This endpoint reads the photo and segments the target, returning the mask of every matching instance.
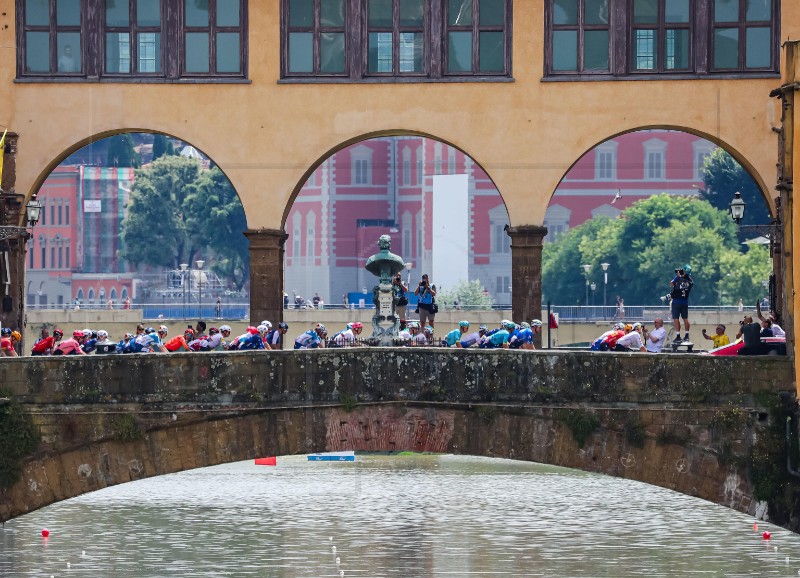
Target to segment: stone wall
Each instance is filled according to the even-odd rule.
[[[710,500],[752,514],[764,514],[767,505],[758,506],[746,464],[756,438],[772,419],[762,404],[782,391],[794,392],[791,364],[787,358],[730,359],[685,355],[660,356],[621,354],[375,349],[292,352],[7,359],[0,363],[0,380],[32,415],[43,436],[38,452],[25,462],[21,481],[0,495],[0,521],[63,499],[130,480],[261,456],[337,450],[446,452],[511,458],[582,469],[639,480]]]

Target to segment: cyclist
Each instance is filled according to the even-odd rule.
[[[238,337],[237,350],[249,350],[266,349],[267,347],[264,341],[264,337],[268,334],[268,327],[262,324],[257,327],[249,327],[247,334]],[[233,349],[233,345],[232,343],[231,349]]]
[[[329,346],[336,347],[340,347],[351,346],[355,344],[358,337],[363,330],[363,324],[359,322],[353,322],[347,324],[346,328],[333,336],[329,343]]]
[[[147,327],[144,334],[137,337],[132,348],[134,353],[161,352],[167,352],[162,342],[161,335],[166,336],[167,332],[166,327],[162,325],[158,331],[152,327]]]
[[[478,331],[464,336],[460,342],[460,348],[468,348],[473,346],[479,343],[487,331],[487,327],[484,325],[480,325]]]
[[[461,343],[470,326],[469,322],[465,320],[459,321],[459,327],[446,334],[443,340],[443,345],[450,347],[454,347],[460,348],[464,346]]]
[[[509,339],[509,349],[532,349],[533,332],[530,324],[526,322],[521,322]]]
[[[187,328],[182,335],[178,335],[164,343],[165,349],[169,352],[174,352],[182,349],[186,351],[190,351],[188,343],[193,340],[194,332],[192,328]]]
[[[317,324],[315,329],[305,332],[295,339],[294,349],[300,349],[325,348],[325,339],[327,336],[327,330],[323,324]]]
[[[119,341],[116,348],[116,352],[125,354],[128,353],[132,353],[132,346],[134,342],[134,335],[130,333],[126,333],[123,338],[123,339]]]
[[[88,328],[83,330],[83,333],[85,338],[82,346],[83,352],[89,354],[95,352],[97,341],[97,333]]]
[[[84,332],[79,330],[78,330],[73,332],[72,336],[73,337],[62,341],[57,345],[53,351],[53,355],[86,355],[81,346],[85,338]]]
[[[488,343],[487,348],[509,348],[508,342],[512,334],[516,329],[516,324],[512,321],[504,320],[500,328],[489,336],[487,343]]]
[[[276,329],[271,329],[267,325],[267,331],[264,338],[264,342],[267,349],[271,349],[278,350],[282,349],[282,343],[283,337],[287,332],[289,328],[288,324],[284,322],[279,322]]]
[[[116,349],[116,343],[110,340],[108,333],[104,330],[97,330],[96,354],[104,354],[115,353]]]
[[[63,336],[63,331],[57,328],[53,330],[53,335],[43,338],[36,343],[33,348],[31,354],[33,356],[51,355],[54,348]]]
[[[14,357],[19,356],[15,349],[15,344],[21,341],[21,336],[20,332],[10,330],[10,328],[3,328],[2,333],[2,337],[0,337],[0,354],[7,356]]]

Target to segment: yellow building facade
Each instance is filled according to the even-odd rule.
[[[341,0],[340,4],[306,0],[249,1],[245,0],[116,0],[75,0],[79,15],[63,13],[66,0],[7,0],[0,15],[0,129],[7,127],[15,136],[13,187],[25,202],[35,194],[51,170],[69,154],[95,140],[124,131],[157,132],[175,136],[203,151],[224,171],[242,199],[250,231],[253,317],[281,317],[283,229],[290,207],[308,175],[334,151],[377,135],[419,134],[451,144],[475,159],[493,180],[507,205],[512,242],[514,318],[540,316],[540,258],[544,216],[551,196],[571,165],[595,145],[624,132],[652,128],[678,129],[696,134],[724,147],[751,173],[774,211],[780,104],[769,92],[780,85],[780,41],[800,37],[800,3],[781,0],[426,0],[410,1]],[[157,18],[140,18],[152,5],[160,6]],[[69,44],[75,47],[70,63],[63,61]],[[210,63],[197,62],[197,52],[210,55]],[[120,56],[119,47],[127,41],[127,61]],[[122,2],[128,14],[110,14]]]

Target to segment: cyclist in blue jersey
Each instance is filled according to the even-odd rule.
[[[315,329],[305,332],[295,339],[294,350],[301,349],[325,348],[325,343],[324,339],[327,335],[327,330],[324,325],[318,323]]]
[[[279,322],[276,329],[267,328],[264,340],[267,349],[271,349],[278,350],[282,349],[282,343],[283,335],[285,335],[289,328],[288,324],[284,322]]]
[[[465,335],[461,340],[459,344],[461,348],[467,348],[478,345],[487,331],[487,327],[485,325],[481,325],[478,331],[470,334]]]
[[[460,348],[462,347],[461,342],[470,327],[470,323],[465,320],[459,321],[459,327],[446,334],[443,341],[447,347],[454,347]]]
[[[267,326],[263,325],[260,325],[256,328],[249,328],[248,333],[238,338],[237,349],[240,350],[253,350],[266,349],[264,337],[267,333]]]
[[[521,322],[509,339],[509,349],[530,349],[527,347],[523,347],[529,344],[532,345],[533,335],[530,324],[526,322]]]
[[[509,348],[508,341],[511,335],[516,329],[516,324],[511,321],[504,321],[502,327],[491,335],[488,340],[489,344],[489,348]]]

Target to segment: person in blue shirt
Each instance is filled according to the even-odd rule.
[[[471,333],[466,335],[461,339],[460,344],[460,348],[468,348],[478,344],[478,347],[480,347],[480,343],[487,331],[487,327],[484,325],[480,325],[478,332]]]
[[[267,334],[268,329],[266,325],[259,325],[255,333],[248,331],[246,335],[239,336],[237,344],[237,350],[253,350],[266,349],[264,338]]]
[[[315,329],[305,332],[295,339],[294,350],[301,349],[324,348],[325,344],[324,340],[327,335],[327,330],[324,325],[318,323]]]
[[[98,341],[97,337],[97,333],[92,331],[86,328],[83,332],[86,339],[82,346],[83,351],[88,354],[94,352],[96,349],[96,345]]]
[[[488,348],[509,348],[508,341],[512,333],[516,330],[516,324],[513,322],[504,320],[500,329],[491,335],[488,340]]]
[[[510,337],[509,340],[509,349],[530,349],[527,345],[532,345],[533,335],[530,324],[526,322],[522,322]]]
[[[288,324],[284,322],[280,322],[276,329],[268,329],[264,340],[267,348],[270,349],[280,350],[282,347],[282,343],[283,335],[285,335],[289,328]]]
[[[455,329],[450,332],[444,337],[444,341],[447,347],[454,347],[460,348],[462,347],[461,342],[464,336],[469,329],[470,323],[465,320],[459,322],[459,329]]]

